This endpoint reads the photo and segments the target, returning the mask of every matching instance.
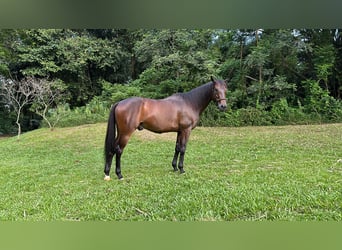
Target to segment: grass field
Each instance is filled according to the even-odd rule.
[[[316,220],[324,221],[329,220],[342,221],[342,124],[302,126],[225,128],[196,128],[191,134],[185,159],[186,174],[181,175],[172,171],[171,162],[174,151],[175,134],[154,134],[147,131],[137,131],[131,139],[122,157],[123,181],[118,181],[112,168],[112,181],[107,182],[103,181],[103,147],[106,124],[96,124],[77,127],[50,130],[42,129],[24,134],[19,141],[15,138],[0,138],[0,221],[48,221],[89,220],[110,221],[114,220],[145,221],[211,221],[244,220],[250,221],[269,220],[299,221]]]

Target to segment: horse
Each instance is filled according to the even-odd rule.
[[[173,132],[177,133],[176,143],[172,166],[175,172],[179,171],[181,174],[185,173],[183,165],[186,148],[191,131],[195,128],[199,121],[200,116],[212,100],[214,101],[220,111],[226,110],[227,106],[226,97],[227,85],[225,80],[219,80],[211,77],[211,81],[187,92],[183,93],[177,93],[163,99],[153,99],[138,97],[132,97],[118,102],[112,106],[109,115],[105,140],[104,153],[105,157],[104,180],[111,180],[110,175],[110,171],[114,154],[116,157],[116,167],[115,171],[119,181],[123,178],[121,171],[121,157],[124,149],[134,131],[145,129],[158,133]],[[177,160],[178,162],[178,170],[177,167]]]

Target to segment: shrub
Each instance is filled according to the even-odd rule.
[[[324,90],[319,86],[319,82],[314,80],[305,80],[304,83],[306,92],[306,97],[304,101],[305,103],[305,112],[309,113],[318,118],[322,122],[326,122],[333,121],[337,122],[342,120],[342,102],[339,100],[337,100],[330,96],[328,90]]]
[[[107,120],[109,111],[108,104],[99,100],[99,97],[95,97],[85,106],[75,108],[71,110],[68,104],[60,105],[55,109],[49,109],[49,118],[53,123],[53,127],[57,126],[62,127],[79,126],[77,125],[96,123],[100,122],[104,122]]]
[[[218,112],[216,106],[211,104],[204,112],[201,118],[199,125],[202,126],[242,126],[265,125],[271,125],[271,118],[267,112],[261,109],[251,107],[243,108],[235,110],[231,110],[224,112]]]
[[[114,84],[104,81],[102,83],[103,90],[102,91],[101,97],[100,95],[99,100],[106,103],[110,106],[112,104],[127,98],[134,96],[141,96],[141,88],[138,86],[134,84]]]
[[[272,125],[270,117],[266,111],[260,108],[248,107],[247,108],[243,108],[236,111],[237,113],[237,118],[240,124],[244,126],[249,126]]]
[[[281,98],[280,100],[274,103],[273,102],[272,108],[269,114],[271,118],[272,122],[272,124],[277,125],[298,124],[306,124],[310,121],[310,117],[309,115],[304,113],[304,110],[300,103],[298,108],[294,108],[289,106],[286,98]]]

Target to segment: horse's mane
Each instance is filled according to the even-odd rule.
[[[175,94],[181,97],[196,109],[201,111],[202,112],[207,105],[208,105],[211,100],[212,90],[213,86],[211,81],[207,83],[202,85],[191,90],[187,92],[181,93],[179,93]]]

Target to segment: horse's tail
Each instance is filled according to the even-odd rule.
[[[117,103],[113,105],[110,112],[108,120],[106,136],[105,141],[104,153],[106,162],[109,157],[115,154],[115,149],[116,129],[116,125],[115,110],[118,104],[119,103]]]

